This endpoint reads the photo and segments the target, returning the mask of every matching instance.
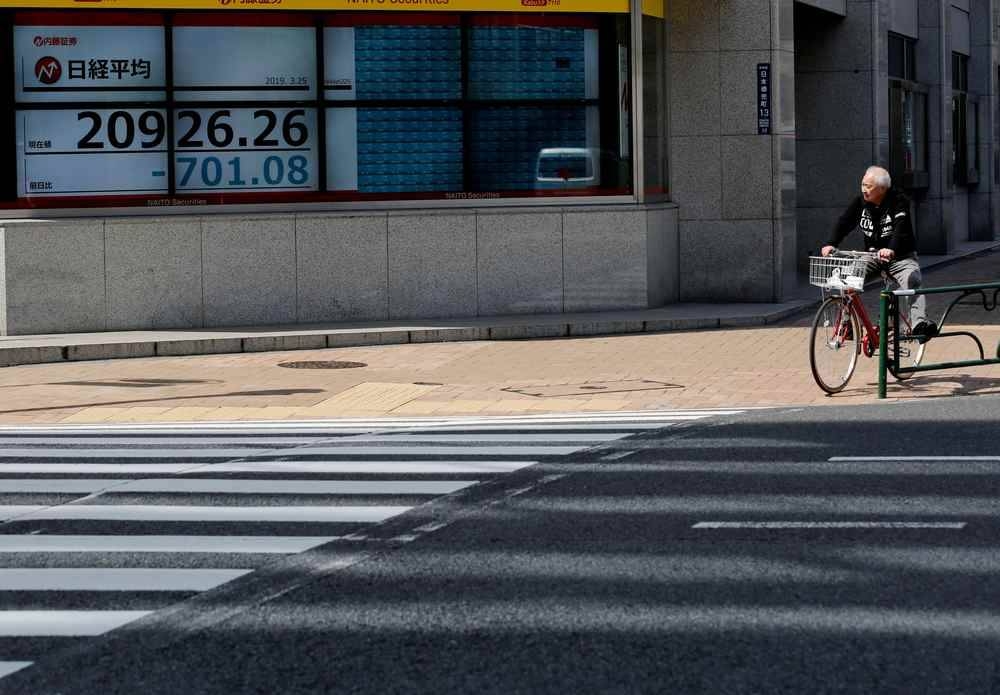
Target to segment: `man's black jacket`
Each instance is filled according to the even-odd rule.
[[[859,195],[840,217],[827,244],[838,247],[845,237],[856,228],[860,227],[865,236],[865,249],[889,248],[893,251],[897,260],[907,258],[915,254],[915,238],[912,225],[909,198],[902,192],[890,187],[879,207],[867,202]]]

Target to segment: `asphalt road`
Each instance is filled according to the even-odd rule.
[[[746,411],[606,442],[598,448],[549,458],[392,518],[363,541],[334,542],[262,565],[255,573],[190,598],[98,638],[54,652],[31,668],[0,680],[2,693],[697,693],[1000,693],[1000,434],[996,426],[1000,398],[980,397],[863,406]]]

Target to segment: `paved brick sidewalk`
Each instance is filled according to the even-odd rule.
[[[806,314],[769,326],[695,331],[534,340],[412,344],[249,354],[146,358],[17,366],[0,369],[0,424],[269,420],[363,416],[400,416],[644,410],[648,409],[867,403],[876,401],[876,361],[863,358],[848,390],[828,398],[813,383],[808,364],[807,341],[811,316]],[[891,400],[1000,393],[1000,365],[922,374],[888,388]],[[1000,252],[987,252],[926,273],[926,286],[1000,281]],[[980,334],[988,352],[995,352],[1000,336],[1000,310],[986,313],[982,308],[962,307],[948,322],[952,330],[960,327]],[[952,337],[930,342],[924,362],[975,358],[970,340]],[[349,369],[292,369],[281,364],[304,361],[354,361],[367,366]],[[932,297],[932,315],[941,313],[943,298]],[[878,293],[868,292],[867,299],[874,303]]]

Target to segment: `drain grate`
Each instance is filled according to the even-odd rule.
[[[349,369],[367,367],[366,363],[347,361],[295,361],[279,363],[278,367],[297,369]]]

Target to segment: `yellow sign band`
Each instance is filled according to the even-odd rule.
[[[642,0],[642,11],[644,15],[651,16],[662,19],[666,18],[665,5],[665,0]]]

